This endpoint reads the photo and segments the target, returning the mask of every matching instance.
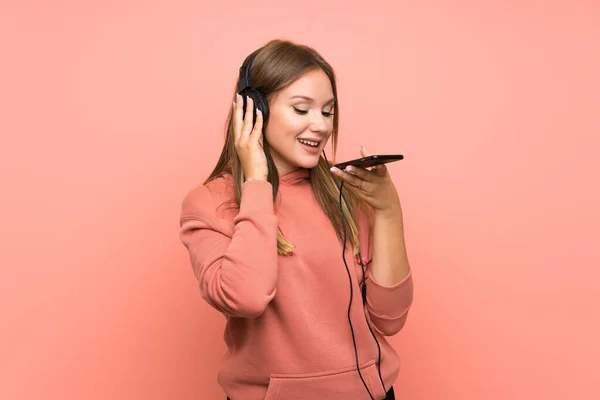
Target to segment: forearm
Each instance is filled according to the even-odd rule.
[[[373,278],[379,285],[386,286],[392,286],[400,282],[408,275],[410,268],[405,243],[402,213],[400,205],[392,209],[380,212],[376,211],[374,215],[373,240],[373,253],[371,271]]]
[[[243,193],[239,211],[233,219],[233,231],[229,222],[216,212],[223,199],[214,202],[210,189],[203,186],[184,199],[180,220],[181,228],[181,240],[188,249],[193,270],[198,280],[202,297],[213,307],[228,316],[251,318],[261,315],[275,295],[278,272],[277,233],[279,221],[274,213],[272,197],[272,187],[268,182],[256,180],[243,183],[242,189]]]

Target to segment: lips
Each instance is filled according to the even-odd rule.
[[[298,141],[303,149],[308,153],[311,154],[316,155],[314,154],[319,154],[320,150],[319,151],[320,145],[320,140],[319,142],[315,141],[314,142],[310,140],[304,139],[298,139]]]
[[[317,148],[320,145],[321,141],[322,140],[316,139],[311,139],[303,138],[299,138],[298,141],[303,144]]]

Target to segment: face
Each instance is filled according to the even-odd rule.
[[[287,87],[283,89],[274,96],[269,104],[270,113],[268,124],[265,131],[266,138],[271,147],[271,153],[278,170],[279,175],[282,176],[299,168],[312,168],[316,166],[333,129],[334,98],[331,83],[328,77],[320,68],[306,73]]]

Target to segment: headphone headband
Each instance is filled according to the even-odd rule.
[[[249,58],[245,68],[244,68],[243,64],[240,68],[239,79],[237,86],[237,92],[240,93],[244,90],[252,87],[252,83],[250,77],[250,69],[252,62],[254,58],[258,52],[254,52]]]
[[[256,121],[257,115],[257,110],[261,110],[264,123],[268,122],[269,114],[269,107],[268,102],[261,90],[253,85],[250,75],[251,75],[250,70],[256,55],[259,53],[260,49],[250,54],[246,59],[248,60],[240,66],[239,78],[237,85],[237,93],[243,96],[243,112],[246,113],[247,105],[248,105],[247,98],[249,98],[253,101],[252,114],[253,114],[252,121]]]

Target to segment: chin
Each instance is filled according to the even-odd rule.
[[[311,169],[317,166],[320,158],[320,155],[313,155],[315,156],[310,156],[296,157],[294,161],[295,161],[294,164],[302,168]]]

